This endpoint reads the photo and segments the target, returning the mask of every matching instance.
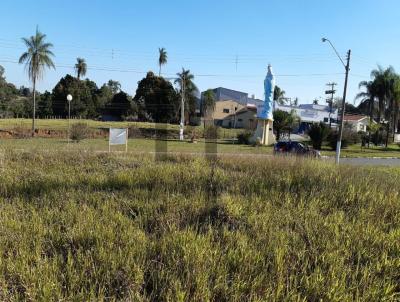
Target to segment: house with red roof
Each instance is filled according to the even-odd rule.
[[[369,124],[369,117],[364,115],[351,115],[349,114],[344,116],[344,123],[350,125],[353,131],[360,132],[365,132],[367,131],[367,127]]]

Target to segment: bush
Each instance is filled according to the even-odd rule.
[[[204,134],[203,132],[204,138],[213,139],[218,139],[220,136],[220,128],[217,126],[213,125],[209,125],[204,128]]]
[[[361,142],[361,135],[356,132],[353,131],[345,128],[343,131],[341,147],[342,149],[346,148],[350,145],[353,144],[357,144]],[[329,134],[328,139],[329,145],[333,151],[334,150],[335,150],[337,145],[338,135],[338,131],[334,131]]]
[[[323,142],[327,137],[330,131],[330,129],[323,123],[319,123],[321,124],[312,124],[308,133],[309,136],[312,142],[313,148],[319,150],[320,150]]]
[[[196,129],[194,128],[191,133],[191,137],[190,138],[192,143],[196,143],[199,138],[199,136]]]
[[[238,134],[237,137],[238,143],[241,144],[249,145],[250,143],[251,137],[253,136],[253,132],[251,131],[245,131],[243,132]]]
[[[378,129],[378,130],[372,133],[371,134],[371,142],[376,146],[384,144],[386,139],[386,130],[384,130]]]
[[[16,126],[13,130],[13,135],[14,137],[22,139],[31,137],[32,136],[32,132],[29,128],[25,128],[21,126]]]
[[[138,126],[132,125],[130,127],[129,125],[128,132],[128,137],[131,138],[137,138],[142,137],[142,134],[140,128],[136,127]]]
[[[82,140],[87,138],[90,132],[87,124],[80,122],[76,123],[75,123],[71,126],[70,133],[70,138],[72,141],[79,142]]]

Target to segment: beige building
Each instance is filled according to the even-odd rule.
[[[212,114],[212,118],[215,122],[216,125],[222,126],[223,120],[225,120],[227,117],[239,112],[241,109],[245,108],[245,106],[236,101],[230,100],[225,100],[221,101],[217,101],[215,104],[215,108]],[[232,126],[230,127],[233,127],[233,123]]]
[[[237,114],[232,114],[224,118],[221,125],[222,127],[231,128],[239,128],[253,130],[257,127],[257,109],[254,107],[245,107],[240,110],[235,113]]]

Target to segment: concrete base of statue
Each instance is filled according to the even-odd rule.
[[[252,142],[255,143],[259,142],[262,145],[271,145],[275,143],[276,141],[275,137],[273,133],[273,122],[272,120],[268,120],[258,119],[257,126],[257,128],[253,137],[252,138]]]

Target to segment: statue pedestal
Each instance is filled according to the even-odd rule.
[[[255,143],[259,139],[261,144],[264,145],[271,145],[275,143],[276,142],[275,137],[273,133],[273,121],[271,120],[258,119],[257,126],[257,128],[253,137],[252,138],[252,142]]]

